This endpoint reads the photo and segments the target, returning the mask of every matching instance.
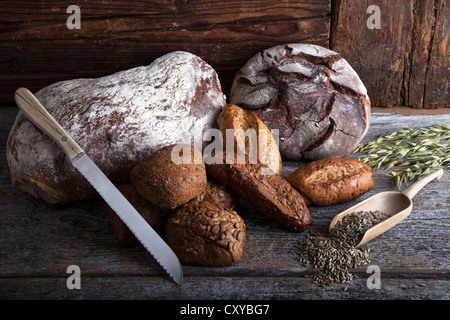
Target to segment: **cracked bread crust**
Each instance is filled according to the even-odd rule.
[[[304,44],[288,44],[270,48],[255,55],[236,75],[231,89],[230,102],[253,112],[271,129],[279,129],[281,156],[287,160],[307,159],[312,160],[334,157],[343,157],[353,152],[368,130],[370,121],[370,101],[365,87],[357,74],[347,62],[338,53],[316,45]]]

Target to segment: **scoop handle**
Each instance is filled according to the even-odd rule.
[[[413,184],[401,192],[404,194],[410,199],[411,199],[427,184],[435,178],[439,180],[442,177],[443,173],[443,169],[440,169],[426,176]]]
[[[61,147],[71,161],[80,156],[84,153],[82,149],[47,111],[33,94],[27,88],[18,88],[15,94],[15,101],[20,109],[30,121],[44,132]]]

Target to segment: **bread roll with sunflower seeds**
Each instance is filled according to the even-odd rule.
[[[219,205],[203,201],[199,202],[195,198],[184,205],[178,208],[172,212],[166,225],[165,232],[165,238],[167,243],[172,249],[183,264],[190,265],[215,266],[229,266],[235,264],[241,260],[244,246],[246,231],[246,227],[242,218],[234,211]]]

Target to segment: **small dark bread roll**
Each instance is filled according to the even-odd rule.
[[[153,153],[131,171],[129,179],[141,196],[154,204],[163,208],[173,209],[187,202],[204,191],[207,185],[207,179],[205,165],[202,156],[201,151],[195,147],[190,145],[171,145],[162,148]],[[172,150],[174,150],[175,159],[181,162],[173,161],[172,156]],[[190,150],[190,155],[182,153]],[[182,163],[181,158],[185,158]],[[180,150],[179,154],[176,150]]]
[[[370,166],[362,162],[355,159],[343,158],[332,158],[328,159],[317,160],[300,167],[285,179],[310,203],[320,206],[330,205],[347,202],[359,197],[373,188],[374,184],[372,177],[372,170]]]
[[[238,200],[238,195],[225,185],[210,177],[208,177],[207,187],[203,193],[199,194],[196,198],[199,202],[204,201],[216,204],[231,209],[233,209],[236,204]]]
[[[156,206],[139,195],[133,185],[122,185],[117,187],[118,189],[130,203],[141,215],[147,222],[158,234],[162,235],[164,230],[165,225],[169,215],[169,211]],[[125,224],[109,206],[108,206],[107,210],[112,228],[121,243],[126,246],[131,246],[139,244],[138,240]]]
[[[246,227],[242,218],[234,211],[219,205],[193,199],[186,204],[178,208],[172,212],[166,225],[165,234],[165,238],[167,243],[173,250],[182,263],[188,265],[217,266],[230,266],[240,261],[242,256],[245,241]]]

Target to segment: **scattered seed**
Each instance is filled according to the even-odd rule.
[[[389,216],[379,211],[361,211],[351,213],[340,220],[328,235],[317,233],[311,234],[306,238],[301,239],[298,245],[299,261],[306,266],[310,265],[316,268],[322,268],[319,272],[311,275],[315,282],[322,285],[331,285],[335,283],[348,283],[356,277],[350,273],[349,269],[370,263],[369,254],[369,248],[356,248],[366,230],[385,219]]]

